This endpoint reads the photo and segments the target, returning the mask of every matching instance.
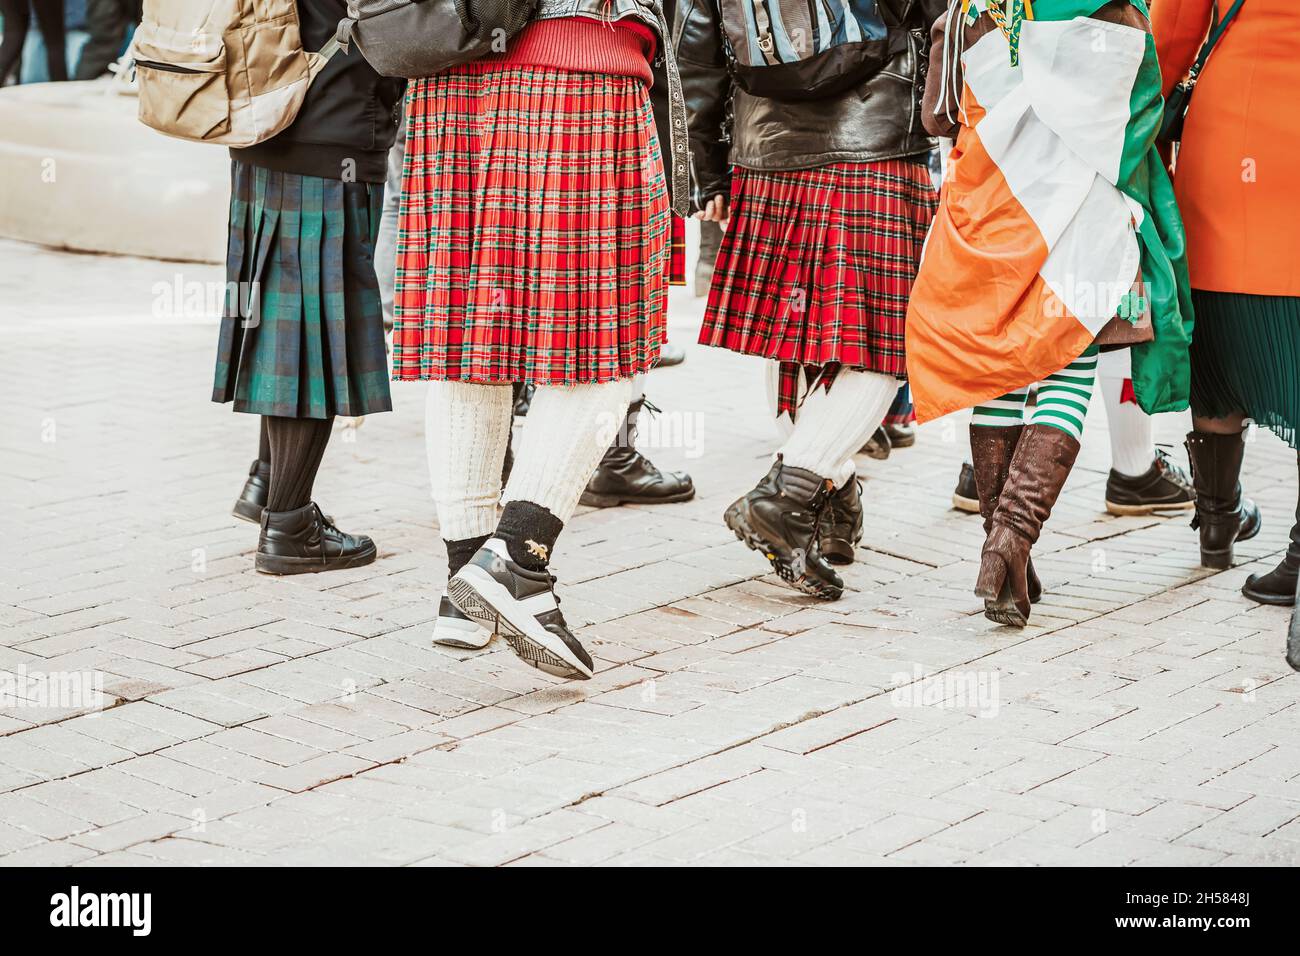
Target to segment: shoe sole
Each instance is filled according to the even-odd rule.
[[[533,616],[525,612],[508,616],[507,611],[514,612],[515,600],[500,583],[472,563],[464,568],[448,582],[448,597],[461,611],[488,631],[501,634],[517,656],[527,664],[553,676],[571,679],[591,679],[592,671],[572,653],[564,642],[541,627]]]
[[[651,497],[637,498],[582,492],[579,503],[584,506],[599,508],[617,507],[625,504],[632,505],[648,505],[674,503],[692,500],[697,492],[693,489],[688,492],[683,492],[664,497]]]
[[[777,548],[754,531],[741,507],[736,503],[729,507],[724,515],[724,521],[742,543],[765,556],[778,576],[797,590],[823,600],[838,600],[842,595],[842,589],[837,589],[808,578],[806,574],[797,573],[787,560],[779,556]]]
[[[1105,506],[1108,513],[1118,516],[1141,516],[1165,512],[1180,512],[1194,508],[1196,502],[1192,501],[1164,504],[1128,505],[1114,503],[1107,499]]]
[[[478,650],[488,646],[493,636],[491,631],[474,621],[465,621],[452,618],[439,618],[435,624],[432,641],[436,644],[464,649]]]
[[[1273,606],[1293,607],[1296,603],[1294,595],[1280,595],[1248,589],[1244,584],[1240,592],[1250,600],[1256,603]]]
[[[377,554],[377,550],[373,544],[368,549],[344,558],[330,558],[323,561],[317,558],[278,556],[269,556],[258,553],[255,558],[255,568],[258,572],[278,576],[306,573],[315,573],[367,566],[375,561]]]
[[[965,497],[955,493],[952,496],[952,505],[954,509],[968,513],[979,514],[979,504],[978,500]]]
[[[841,567],[851,565],[854,561],[857,541],[852,545],[842,541],[827,541],[823,540],[820,545],[821,552],[826,561],[834,566]]]
[[[263,511],[262,507],[254,505],[241,499],[237,501],[232,509],[231,515],[239,519],[260,525]]]

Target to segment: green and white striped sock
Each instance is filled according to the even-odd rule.
[[[1028,386],[996,399],[974,407],[971,422],[971,426],[998,427],[1006,427],[1024,424],[1024,413],[1028,395]]]
[[[1080,441],[1083,428],[1095,382],[1099,350],[1095,344],[1089,346],[1078,358],[1060,371],[1049,376],[1039,384],[1036,406],[1028,418],[1029,424],[1050,425],[1058,428]]]

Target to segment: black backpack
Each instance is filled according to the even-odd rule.
[[[411,78],[426,77],[491,53],[505,52],[506,42],[523,28],[535,12],[539,0],[347,0],[348,16],[339,23],[336,38],[345,51],[354,42],[375,71],[386,76]]]

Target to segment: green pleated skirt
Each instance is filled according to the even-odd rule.
[[[318,178],[271,170],[233,160],[227,267],[227,302],[220,328],[213,401],[233,403],[236,411],[283,417],[324,419],[337,415],[358,416],[391,410],[388,368],[374,250],[382,211],[383,185]]]
[[[1191,346],[1191,409],[1196,416],[1222,417],[1242,412],[1260,426],[1267,427],[1295,449],[1300,428],[1300,297],[1251,295],[1193,290],[1195,325]]]

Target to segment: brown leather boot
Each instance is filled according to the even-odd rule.
[[[1023,430],[1023,425],[1000,427],[971,426],[969,430],[974,478],[986,537],[992,531],[992,518],[1007,477],[1011,461]],[[1030,559],[1026,571],[1029,601],[1038,604],[1042,591],[1041,583]]]
[[[1024,427],[1014,453],[984,547],[975,594],[985,599],[985,616],[1000,624],[1022,627],[1028,622],[1031,606],[1028,587],[1028,566],[1030,549],[1037,540],[1077,457],[1080,443],[1063,430],[1047,425],[1030,424]]]

